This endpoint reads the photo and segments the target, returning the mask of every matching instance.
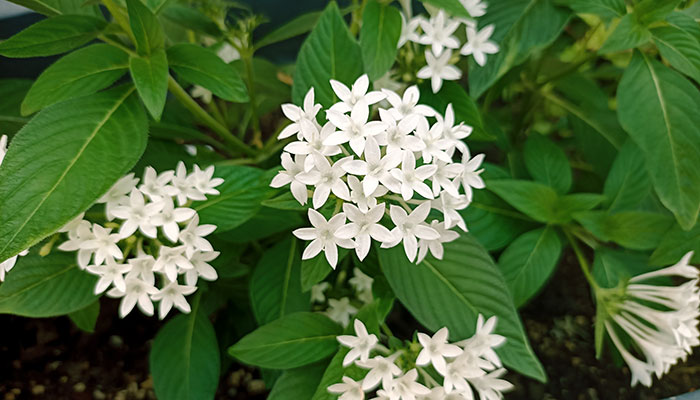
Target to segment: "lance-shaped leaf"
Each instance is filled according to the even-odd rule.
[[[129,62],[129,67],[131,75],[140,97],[151,115],[157,121],[159,121],[164,108],[167,95],[168,79],[168,63],[165,51],[160,49],[147,56],[131,56]]]
[[[400,13],[398,9],[387,4],[380,4],[377,0],[372,0],[365,6],[360,34],[360,44],[362,51],[362,57],[366,72],[372,81],[381,78],[391,67],[395,61],[398,41],[402,30],[402,22]]]

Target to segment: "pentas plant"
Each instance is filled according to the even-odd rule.
[[[26,249],[18,254],[3,261],[0,261],[0,282],[4,281],[6,273],[10,271],[15,265],[19,256],[23,256],[29,253]],[[5,155],[7,151],[7,145],[8,139],[7,135],[2,135],[0,138],[0,166],[4,159]]]
[[[123,318],[137,306],[146,315],[154,315],[153,302],[159,302],[159,319],[165,318],[173,306],[185,314],[191,310],[185,297],[197,291],[198,279],[213,281],[217,279],[217,272],[209,263],[219,255],[205,237],[216,230],[216,225],[200,223],[198,213],[188,206],[194,201],[201,201],[220,194],[216,187],[223,183],[223,179],[213,177],[214,166],[202,170],[196,164],[190,174],[181,161],[176,169],[158,173],[151,167],[146,167],[142,180],[131,173],[121,179],[96,202],[104,205],[104,223],[90,222],[81,214],[59,231],[67,234],[67,239],[58,246],[58,250],[76,252],[78,267],[99,277],[93,292],[120,299],[119,315]]]
[[[360,261],[370,252],[372,240],[380,243],[382,248],[389,248],[402,244],[409,261],[421,262],[430,251],[439,260],[443,255],[443,244],[454,240],[459,236],[452,228],[468,229],[458,211],[467,208],[472,198],[472,189],[484,188],[480,166],[485,155],[472,156],[463,140],[471,134],[473,128],[461,122],[456,124],[452,106],[448,105],[443,114],[418,103],[420,94],[416,86],[407,87],[402,96],[390,90],[370,91],[368,75],[361,75],[350,88],[332,79],[330,84],[340,101],[325,110],[314,102],[314,88],[309,89],[302,108],[289,103],[281,106],[285,116],[293,122],[279,134],[278,139],[292,137],[296,139],[285,146],[281,158],[283,169],[271,182],[272,187],[290,186],[293,197],[303,206],[311,199],[308,217],[312,227],[296,229],[293,234],[303,240],[311,241],[301,259],[310,259],[322,252],[333,269],[338,262],[338,247],[354,249]],[[379,120],[370,120],[372,106],[386,99],[390,107],[375,106]],[[317,120],[321,111],[325,112],[326,121],[322,126]],[[434,209],[442,215],[442,220],[430,212]],[[454,157],[462,160],[454,163]]]
[[[479,314],[475,334],[470,338],[454,343],[449,343],[449,331],[445,326],[432,336],[417,332],[417,341],[404,348],[389,349],[380,343],[378,336],[369,333],[364,323],[357,318],[354,322],[354,335],[343,335],[336,337],[341,345],[348,348],[342,364],[346,368],[352,365],[360,368],[364,377],[357,381],[344,375],[341,382],[327,387],[330,393],[338,394],[340,400],[364,400],[369,392],[375,394],[372,400],[470,400],[475,398],[474,391],[482,400],[494,400],[503,398],[503,393],[512,389],[513,385],[501,378],[506,372],[494,350],[505,343],[505,337],[492,333],[497,323],[497,316],[486,320]]]

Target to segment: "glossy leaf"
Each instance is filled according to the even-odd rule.
[[[372,0],[364,6],[360,36],[360,43],[365,72],[369,75],[370,80],[374,81],[382,77],[391,67],[395,61],[398,41],[402,30],[402,19],[398,9],[387,4],[381,4],[376,0]]]
[[[565,194],[570,190],[572,181],[572,173],[570,164],[566,155],[556,144],[541,135],[535,133],[530,135],[524,146],[524,154],[525,164],[529,173],[535,180],[545,184],[555,189],[559,194]]]
[[[105,28],[106,24],[104,20],[95,17],[84,15],[63,15],[42,20],[4,41],[0,42],[0,55],[12,58],[22,58],[48,56],[63,53],[85,44],[92,40]]]
[[[525,375],[542,381],[546,379],[544,370],[531,348],[510,296],[506,296],[508,289],[498,268],[483,247],[470,234],[463,234],[456,241],[446,244],[443,260],[437,260],[430,256],[417,265],[409,263],[401,247],[396,247],[378,252],[382,270],[397,297],[413,316],[427,328],[434,331],[447,326],[450,332],[450,340],[454,341],[470,337],[474,332],[478,314],[483,314],[487,317],[494,315],[499,316],[496,332],[507,337],[506,344],[497,351],[505,365]]]
[[[259,328],[246,336],[229,348],[229,354],[244,363],[264,368],[279,369],[297,368],[323,359],[333,354],[338,348],[336,336],[342,332],[341,327],[325,316],[317,313],[301,312],[285,316]]]
[[[638,147],[632,141],[628,141],[622,148],[615,160],[606,180],[603,193],[606,197],[606,204],[610,212],[614,212],[624,210],[631,210],[637,208],[639,204],[650,192],[651,186],[645,163],[644,155]]]
[[[97,282],[97,277],[78,268],[75,253],[60,253],[44,257],[33,254],[23,257],[19,257],[16,265],[7,275],[4,283],[0,284],[0,313],[12,314],[36,318],[64,315],[80,310],[94,302],[98,298],[94,293],[94,288]]]
[[[329,79],[335,79],[349,86],[363,73],[361,47],[351,35],[345,23],[335,2],[331,2],[325,9],[318,22],[303,44],[298,56],[292,92],[292,99],[297,104],[301,104],[305,95],[312,86],[315,90],[315,101],[327,107],[338,101],[329,83]]]
[[[162,48],[165,41],[165,35],[159,21],[151,10],[140,0],[126,0],[131,30],[136,41],[136,46],[140,55],[149,55],[154,51]]]
[[[524,304],[543,287],[553,272],[556,266],[562,251],[562,244],[553,228],[547,227],[524,233],[510,244],[501,255],[498,262],[511,293],[515,306],[519,307]]]
[[[663,238],[652,254],[649,263],[654,266],[666,266],[674,264],[680,260],[687,252],[692,251],[696,252],[691,260],[695,264],[700,264],[700,223],[687,232],[675,223],[663,236]]]
[[[621,124],[645,154],[647,167],[655,190],[663,204],[674,213],[679,224],[687,230],[695,225],[700,207],[700,156],[700,116],[697,112],[700,107],[700,92],[688,81],[679,74],[656,61],[637,53],[624,73],[618,89],[618,112]]]
[[[147,137],[147,127],[146,118],[132,88],[127,86],[113,89],[90,96],[70,100],[45,108],[16,134],[0,169],[0,245],[0,259],[6,259],[29,247],[55,231],[91,205],[136,163],[145,149]]]
[[[277,381],[269,395],[267,400],[285,400],[289,399],[302,400],[311,400],[319,384],[328,364],[327,360],[297,368],[286,370]]]
[[[549,222],[553,220],[554,211],[559,198],[556,192],[549,186],[539,183],[521,180],[507,180],[492,180],[487,182],[486,188],[495,193],[515,208],[530,217],[541,222]]]
[[[40,75],[27,94],[22,104],[22,115],[29,115],[45,107],[67,99],[91,94],[110,86],[128,70],[128,55],[120,49],[104,44],[95,44],[70,53],[50,66]]]
[[[575,218],[588,230],[603,241],[612,241],[626,248],[637,250],[647,250],[654,249],[661,241],[665,232],[669,229],[672,223],[672,218],[668,215],[639,211],[627,211],[614,214],[608,214],[604,212],[588,212],[576,214]]]
[[[234,68],[228,65],[215,54],[209,50],[198,45],[182,43],[168,48],[167,55],[169,65],[180,77],[189,82],[204,87],[222,99],[234,102],[248,102],[249,98],[245,84]]]
[[[129,69],[136,88],[144,104],[151,115],[157,121],[159,121],[164,108],[167,95],[168,79],[168,62],[165,51],[163,49],[154,51],[150,56],[132,56],[129,60]]]
[[[665,26],[651,29],[653,40],[659,50],[660,54],[676,69],[690,77],[697,82],[700,82],[700,43],[691,33],[674,26]]]

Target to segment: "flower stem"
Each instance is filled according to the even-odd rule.
[[[597,292],[599,288],[597,283],[594,278],[591,272],[589,264],[584,255],[576,240],[568,230],[563,230],[574,251],[578,260],[581,269],[584,275],[593,289]]]
[[[430,388],[441,386],[430,374],[426,371],[422,367],[416,366],[416,368],[420,373],[423,377]]]
[[[188,94],[175,80],[172,76],[168,76],[168,87],[170,91],[196,118],[202,123],[210,128],[228,143],[231,147],[244,153],[250,156],[257,156],[256,152],[241,140],[233,135],[232,133],[209,114],[195,101]]]

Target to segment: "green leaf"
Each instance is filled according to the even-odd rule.
[[[279,369],[297,368],[324,359],[337,351],[338,344],[335,337],[343,330],[326,316],[317,313],[301,312],[285,316],[259,328],[246,336],[229,348],[229,354],[244,363],[264,368]]]
[[[218,37],[222,34],[215,22],[214,22],[201,11],[183,4],[176,4],[178,3],[170,5],[166,8],[162,10],[161,16],[168,20],[186,28],[214,37]]]
[[[196,298],[190,314],[177,316],[164,325],[156,336],[150,353],[149,364],[156,396],[163,399],[199,399],[214,398],[219,381],[220,367],[220,354],[215,331],[207,316],[199,306],[199,298]]]
[[[560,0],[558,3],[569,7],[577,13],[586,14],[595,14],[608,19],[617,17],[621,17],[626,14],[626,6],[624,0]]]
[[[78,328],[86,332],[92,333],[94,332],[96,323],[99,315],[100,309],[100,304],[98,300],[81,309],[68,314],[68,316]]]
[[[64,100],[91,94],[110,86],[128,70],[128,55],[121,50],[106,44],[95,44],[68,54],[47,68],[38,78],[27,94],[21,106],[22,114],[29,115],[45,107]]]
[[[675,9],[680,4],[682,0],[643,0],[634,7],[634,15],[642,24],[647,25],[653,22],[658,21],[663,19]]]
[[[651,185],[647,171],[644,156],[640,149],[632,141],[628,141],[622,148],[616,158],[605,182],[603,194],[606,196],[606,202],[609,212],[615,212],[623,210],[629,210],[637,208],[640,202],[646,198],[650,191]]]
[[[467,338],[474,334],[478,314],[488,317],[495,315],[499,318],[495,331],[507,338],[505,345],[496,350],[505,365],[523,374],[545,382],[545,372],[531,348],[500,271],[484,248],[470,234],[463,234],[456,241],[445,244],[444,260],[437,260],[430,256],[417,265],[409,262],[400,246],[380,251],[379,257],[382,270],[397,297],[413,316],[427,328],[434,331],[447,326],[450,332],[450,340],[454,341]]]
[[[140,55],[149,55],[155,50],[162,49],[165,39],[163,29],[153,12],[143,4],[141,0],[126,0],[130,24],[133,35],[136,41],[136,46]]]
[[[558,146],[548,139],[541,135],[537,134],[531,134],[524,146],[524,159],[527,170],[534,179],[551,187],[561,194],[567,193],[571,189],[572,177],[571,167],[566,155]]]
[[[328,392],[328,387],[336,383],[342,383],[342,376],[348,376],[357,381],[361,380],[366,375],[366,371],[353,364],[346,368],[342,366],[343,360],[349,351],[349,349],[345,347],[341,347],[331,360],[324,372],[320,382],[315,389],[315,392],[311,400],[337,400],[339,395]]]
[[[688,229],[695,225],[700,207],[700,125],[700,116],[697,112],[700,107],[700,94],[695,86],[674,71],[638,52],[624,73],[618,88],[618,113],[621,124],[645,154],[647,167],[655,190],[664,206],[671,210],[682,227]]]
[[[501,77],[513,67],[518,65],[525,61],[531,53],[545,48],[557,38],[568,22],[570,13],[566,9],[555,6],[552,0],[493,0],[488,2],[488,12],[483,16],[479,18],[479,27],[495,24],[495,28],[491,39],[499,45],[500,51],[494,55],[490,55],[485,66],[481,67],[472,62],[469,69],[469,84],[472,97],[478,98]],[[537,25],[537,29],[532,28]]]
[[[132,56],[129,60],[129,69],[133,80],[140,97],[151,115],[157,121],[159,121],[164,108],[167,95],[168,79],[168,62],[165,51],[161,49],[153,52],[151,55],[143,57],[139,56]]]
[[[372,0],[364,6],[360,36],[360,44],[364,69],[371,81],[381,78],[391,67],[395,61],[398,41],[401,33],[402,27],[401,15],[398,9],[387,4],[381,4],[376,0]]]
[[[0,171],[0,259],[6,259],[33,245],[68,222],[91,205],[136,163],[145,149],[147,138],[147,127],[146,118],[130,86],[116,88],[90,96],[69,100],[46,108],[37,114],[13,139]]]
[[[660,242],[672,223],[672,218],[666,215],[642,211],[625,211],[610,215],[601,211],[577,213],[574,218],[598,238],[604,241],[612,241],[626,248],[637,250],[650,250],[655,248]]]
[[[687,232],[675,223],[664,235],[660,243],[650,257],[649,264],[655,266],[666,266],[674,264],[680,260],[687,252],[694,251],[695,253],[691,261],[696,264],[700,263],[700,223]]]
[[[0,79],[0,132],[11,135],[21,129],[30,119],[24,118],[21,113],[20,108],[22,101],[33,83],[33,81],[28,79]]]
[[[48,56],[63,53],[85,44],[95,38],[106,27],[106,22],[98,18],[85,15],[63,15],[46,19],[32,25],[24,30],[4,41],[0,42],[0,55],[12,58],[22,58]]]
[[[145,5],[156,15],[160,13],[160,12],[169,7],[170,3],[174,2],[172,1],[174,0],[145,0]]]
[[[653,40],[659,50],[660,54],[675,68],[681,72],[687,75],[697,82],[700,82],[700,43],[692,34],[674,26],[666,26],[651,29]]]
[[[201,202],[195,202],[192,206],[199,214],[201,223],[205,223],[217,225],[217,234],[237,227],[252,218],[260,209],[262,200],[266,198],[269,192],[269,179],[264,175],[262,170],[256,168],[243,166],[217,166],[214,176],[224,178],[224,183],[216,188],[221,193],[216,196],[211,196],[208,200]]]
[[[510,244],[501,255],[498,262],[511,293],[516,307],[523,305],[542,288],[551,275],[556,266],[562,251],[562,244],[555,230],[551,226],[524,233]]]
[[[301,104],[305,95],[312,86],[315,90],[315,98],[316,102],[328,107],[337,101],[329,83],[329,79],[335,79],[347,85],[351,84],[363,73],[361,47],[351,35],[345,23],[335,2],[331,2],[325,9],[318,22],[301,47],[297,60],[292,91],[292,98],[296,104]]]
[[[0,313],[11,314],[35,318],[56,316],[68,314],[79,310],[93,303],[98,298],[94,293],[94,288],[97,282],[97,277],[79,269],[77,265],[77,259],[74,253],[69,254],[53,254],[43,258],[34,254],[23,257],[19,257],[16,265],[7,275],[4,283],[0,285]]]
[[[700,42],[700,27],[696,21],[693,17],[682,12],[675,11],[667,16],[666,21],[670,26],[677,28],[691,34],[696,40]]]
[[[291,230],[303,226],[308,223],[300,213],[293,211],[279,210],[263,206],[257,214],[247,221],[236,228],[226,233],[225,238],[228,241],[234,243],[246,243],[268,237],[274,234]]]
[[[483,121],[475,101],[469,95],[458,83],[450,81],[444,81],[442,87],[439,92],[433,93],[429,83],[425,82],[419,86],[421,98],[419,102],[430,106],[442,114],[446,109],[448,104],[452,104],[455,116],[455,124],[462,122],[473,128],[473,133],[469,136],[469,140],[481,140],[488,141],[495,140],[494,136],[485,130]]]
[[[170,67],[182,78],[191,83],[204,87],[222,99],[233,102],[249,102],[246,86],[234,68],[228,65],[215,54],[209,50],[197,45],[184,43],[171,46],[166,53]]]
[[[266,251],[260,259],[252,275],[250,282],[250,292],[252,308],[257,321],[261,326],[291,313],[305,311],[310,311],[310,294],[302,292],[301,283],[301,255],[296,238],[290,237]]]
[[[612,32],[599,51],[600,54],[604,54],[626,50],[640,46],[648,42],[651,38],[651,33],[644,25],[640,24],[633,14],[627,14],[621,19],[613,32]]]
[[[640,253],[627,252],[611,249],[602,246],[596,249],[592,272],[595,280],[600,285],[605,288],[611,288],[616,287],[621,280],[626,280],[636,275],[649,271],[650,267],[647,264],[647,255]]]
[[[98,17],[102,17],[102,14],[98,7],[94,5],[89,5],[83,0],[10,0],[10,1],[38,12],[47,16],[53,16],[65,14],[71,14],[90,15]]]
[[[314,394],[320,382],[328,364],[327,360],[298,368],[286,370],[277,381],[269,395],[267,400],[285,400],[289,399],[302,400],[310,400]]]
[[[421,0],[422,2],[433,6],[443,10],[454,17],[457,17],[471,19],[470,15],[462,4],[459,0]]]
[[[554,189],[544,184],[528,181],[521,180],[501,179],[502,180],[488,180],[486,188],[495,193],[519,211],[540,222],[553,222],[554,216],[554,211],[559,200],[559,197]]]
[[[301,283],[302,291],[305,292],[309,291],[314,285],[320,282],[333,271],[333,269],[326,259],[324,253],[321,253],[312,259],[302,260],[301,265]],[[349,252],[347,249],[339,248],[338,263],[342,261]]]
[[[267,34],[257,42],[255,44],[255,48],[259,49],[266,46],[284,41],[291,38],[307,33],[316,25],[322,13],[321,11],[315,11],[309,13],[303,14],[280,26]],[[358,8],[352,5],[341,10],[340,11],[343,16]]]

